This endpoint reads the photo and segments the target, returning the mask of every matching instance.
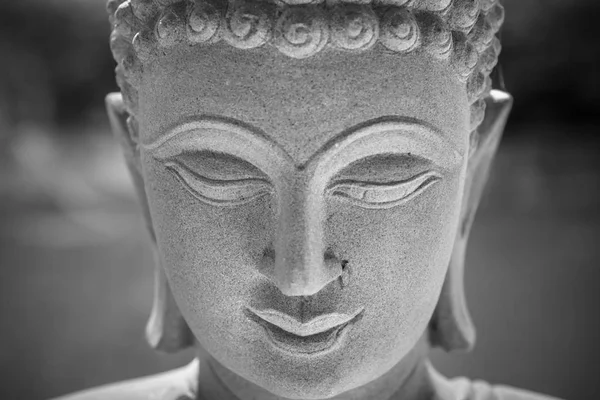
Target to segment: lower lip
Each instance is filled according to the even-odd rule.
[[[270,323],[263,320],[257,321],[263,328],[266,332],[270,342],[280,350],[291,355],[311,357],[324,355],[332,352],[338,349],[344,344],[349,332],[353,326],[360,318],[362,314],[359,314],[350,321],[321,333],[304,337],[298,336],[290,333]]]

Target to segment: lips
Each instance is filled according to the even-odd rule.
[[[288,315],[275,310],[258,310],[248,306],[249,317],[263,327],[272,343],[281,349],[289,353],[300,354],[319,354],[332,349],[342,342],[351,326],[359,319],[362,313],[362,308],[351,314],[334,313],[319,316],[307,322],[303,323]]]
[[[362,308],[350,315],[338,313],[333,313],[319,316],[306,323],[302,323],[287,314],[274,310],[257,310],[249,306],[248,309],[263,320],[272,324],[291,334],[302,337],[306,337],[322,333],[347,323],[353,319],[362,312]]]

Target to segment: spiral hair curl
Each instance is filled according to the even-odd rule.
[[[474,132],[483,120],[485,112],[485,97],[491,88],[490,73],[496,65],[501,48],[500,42],[496,35],[504,21],[504,10],[498,0],[271,0],[119,0],[108,0],[107,8],[112,26],[111,48],[117,63],[117,81],[123,92],[125,105],[133,116],[137,110],[137,88],[144,64],[160,49],[183,43],[194,45],[208,45],[222,40],[239,49],[250,49],[269,44],[289,57],[300,59],[315,55],[326,47],[352,52],[364,52],[379,43],[392,52],[406,54],[421,48],[437,59],[450,61],[461,81],[465,83],[471,106],[471,127]]]

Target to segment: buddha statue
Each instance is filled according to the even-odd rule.
[[[474,345],[475,331],[468,313],[463,286],[465,252],[471,224],[512,103],[511,95],[492,88],[491,72],[495,68],[501,47],[497,34],[504,20],[504,8],[495,0],[109,0],[108,9],[112,26],[111,47],[118,65],[116,74],[121,93],[106,97],[111,126],[121,142],[141,204],[156,257],[156,292],[146,337],[154,348],[171,352],[193,347],[198,357],[190,365],[171,372],[81,392],[64,399],[248,400],[310,399],[369,400],[542,400],[550,397],[464,378],[445,379],[428,361],[429,349],[468,350]]]

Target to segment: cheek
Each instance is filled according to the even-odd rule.
[[[331,201],[329,208],[328,231],[328,240],[342,258],[348,260],[352,270],[351,292],[355,302],[361,302],[371,310],[373,328],[369,333],[380,336],[388,349],[387,358],[391,347],[405,346],[417,340],[430,318],[438,298],[450,258],[458,226],[462,197],[462,173],[458,172],[453,176],[447,177],[404,205],[386,210],[367,210],[338,201]]]
[[[218,353],[219,343],[224,343],[223,337],[228,336],[228,343],[235,343],[238,331],[252,329],[242,312],[253,289],[262,277],[255,267],[262,256],[264,250],[272,239],[272,200],[269,195],[242,206],[230,207],[216,207],[203,203],[190,194],[177,179],[159,165],[148,163],[146,167],[146,188],[160,255],[176,299],[181,309],[197,337],[206,348]]]
[[[387,266],[391,261],[399,268],[385,269],[371,264],[363,266],[379,278],[391,278],[408,273],[404,268],[417,264],[428,270],[448,257],[456,235],[462,197],[462,175],[456,174],[437,183],[407,203],[390,209],[365,209],[337,200],[331,200],[328,210],[327,231],[327,240],[343,259],[384,262]]]

